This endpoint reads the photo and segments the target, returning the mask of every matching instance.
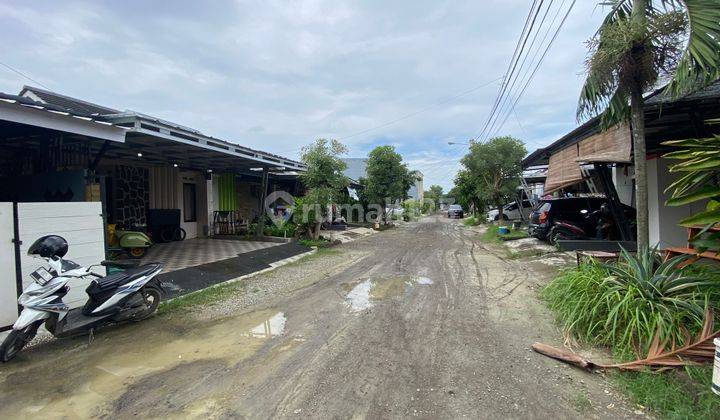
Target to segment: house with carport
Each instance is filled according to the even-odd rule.
[[[28,275],[39,263],[25,257],[26,248],[38,237],[50,233],[66,236],[70,243],[69,258],[83,265],[95,264],[109,256],[106,236],[110,225],[152,232],[154,219],[170,220],[182,229],[184,241],[153,245],[145,258],[164,262],[167,271],[177,271],[283,245],[266,241],[242,240],[252,223],[264,220],[266,196],[274,191],[285,191],[295,195],[302,191],[297,175],[306,168],[301,162],[211,136],[189,127],[135,111],[126,111],[26,85],[18,94],[0,93],[0,234],[3,238],[0,255],[3,265],[0,300],[7,313],[0,313],[0,328],[17,316],[15,298],[29,280]],[[82,300],[84,287],[73,287],[71,303]],[[155,234],[153,242],[164,242]]]
[[[720,118],[720,80],[703,89],[676,99],[672,99],[659,90],[647,96],[645,110],[646,140],[646,157],[648,173],[650,244],[662,248],[687,246],[688,231],[677,224],[680,220],[704,209],[705,203],[701,202],[679,207],[669,207],[664,204],[671,194],[665,191],[677,177],[668,170],[671,161],[662,156],[673,149],[662,144],[666,141],[690,138],[702,138],[720,134],[720,125],[712,124],[711,120]],[[597,170],[599,166],[607,167],[617,198],[624,204],[636,207],[634,168],[632,157],[632,124],[621,124],[602,131],[599,118],[593,118],[552,143],[529,154],[522,162],[523,168],[548,167],[543,194],[560,196],[571,193],[596,191]]]

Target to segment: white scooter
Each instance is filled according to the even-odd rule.
[[[34,281],[26,287],[18,300],[23,309],[9,334],[0,346],[0,361],[8,362],[35,336],[38,329],[44,322],[47,330],[56,337],[64,337],[86,333],[101,325],[130,320],[139,321],[151,316],[157,309],[164,292],[159,280],[155,278],[161,271],[164,266],[156,263],[139,266],[137,262],[123,262],[103,261],[101,265],[126,269],[125,271],[103,277],[90,271],[92,267],[85,268],[69,260],[61,259],[68,251],[67,240],[54,234],[39,239],[28,249],[28,255],[43,257],[51,269],[39,268],[30,275]],[[71,279],[93,277],[92,283],[86,289],[89,299],[82,308],[70,309],[62,300],[69,290],[68,283]]]

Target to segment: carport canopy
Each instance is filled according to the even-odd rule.
[[[89,114],[75,108],[69,108],[38,101],[31,97],[4,94],[0,92],[0,140],[5,149],[16,153],[7,153],[6,157],[28,150],[42,151],[47,149],[50,139],[56,139],[66,147],[79,147],[89,158],[88,167],[95,165],[102,159],[112,159],[131,165],[174,166],[178,168],[205,172],[232,173],[259,176],[258,171],[267,170],[272,176],[291,177],[306,169],[302,163],[276,155],[252,149],[204,135],[196,130],[135,112],[127,112],[111,114]],[[72,104],[73,98],[64,98]]]

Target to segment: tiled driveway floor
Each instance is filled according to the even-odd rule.
[[[164,264],[164,272],[168,272],[236,257],[241,254],[280,245],[279,243],[237,240],[230,240],[203,238],[196,238],[187,240],[153,245],[142,259],[142,263],[159,262]]]

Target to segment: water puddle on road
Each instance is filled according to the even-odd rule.
[[[255,338],[269,338],[283,334],[285,328],[285,324],[287,319],[283,312],[279,312],[251,329],[250,335]]]
[[[360,312],[372,308],[376,302],[385,299],[403,296],[408,289],[414,285],[430,285],[434,283],[430,278],[422,276],[382,276],[365,279],[358,282],[348,283],[343,283],[341,286],[346,293],[345,302],[351,312]]]
[[[0,366],[0,418],[36,417],[83,418],[108,415],[116,399],[138,385],[162,377],[168,372],[182,371],[183,367],[212,362],[216,369],[223,370],[253,355],[268,341],[285,333],[287,319],[284,313],[265,310],[213,321],[188,322],[185,317],[158,317],[139,323],[130,323],[106,329],[95,334],[95,339],[88,347],[86,337],[49,343],[35,350],[20,354],[13,362]],[[197,377],[189,375],[186,386],[191,386]]]

